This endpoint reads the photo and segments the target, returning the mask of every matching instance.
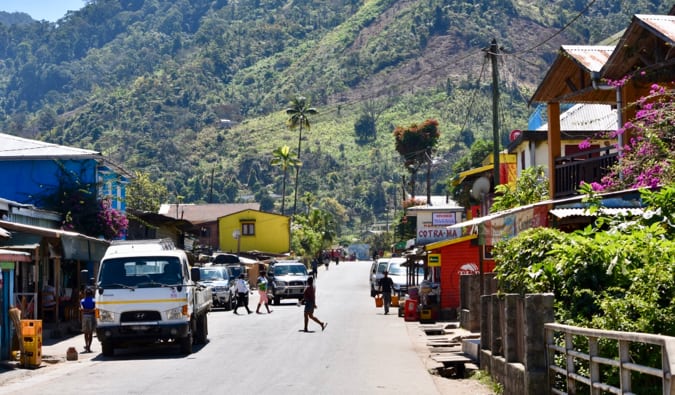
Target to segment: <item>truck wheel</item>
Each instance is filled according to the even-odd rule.
[[[278,296],[275,296],[274,299],[274,305],[279,305],[281,300],[282,299]]]
[[[193,336],[191,331],[187,336],[184,337],[179,340],[180,346],[180,350],[181,354],[188,355],[192,353],[193,343]]]
[[[114,356],[114,347],[111,341],[102,341],[101,344],[102,352],[103,356],[110,357]]]
[[[198,344],[205,344],[207,340],[208,328],[207,314],[202,314],[197,319],[197,323],[195,343]]]

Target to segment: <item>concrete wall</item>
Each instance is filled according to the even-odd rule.
[[[472,332],[480,332],[481,308],[481,278],[480,274],[468,274],[460,276],[460,296],[459,319],[461,327]],[[491,294],[497,291],[497,284],[494,273],[485,273],[483,276],[483,294]]]
[[[548,387],[544,324],[554,321],[553,308],[553,294],[529,294],[522,296],[515,294],[493,294],[481,296],[481,349],[480,362],[481,368],[490,374],[492,378],[503,386],[505,395],[535,395],[547,392]]]

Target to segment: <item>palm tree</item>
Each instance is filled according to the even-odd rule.
[[[311,125],[307,116],[316,114],[319,112],[314,108],[309,106],[309,102],[304,96],[298,96],[291,100],[289,107],[285,110],[286,114],[290,116],[287,121],[287,127],[292,130],[299,127],[299,135],[297,155],[297,159],[299,160],[301,155],[301,145],[303,128],[310,129]],[[298,181],[299,173],[299,167],[296,167],[295,188],[294,199],[293,216],[296,212],[297,202],[297,195],[299,187]]]
[[[317,198],[315,195],[310,192],[305,192],[302,198],[301,199],[304,204],[305,204],[306,208],[306,215],[309,216],[310,210],[312,205],[316,202]]]
[[[299,168],[302,164],[295,156],[295,154],[290,151],[290,147],[286,146],[282,146],[273,151],[273,155],[274,157],[271,162],[272,165],[280,167],[283,172],[282,191],[282,201],[281,214],[284,215],[285,209],[285,197],[287,173],[288,168]]]

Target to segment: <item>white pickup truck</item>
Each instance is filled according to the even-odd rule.
[[[101,262],[96,285],[96,334],[101,344],[103,356],[114,356],[114,349],[134,344],[149,344],[159,342],[177,342],[182,354],[191,354],[193,343],[202,344],[206,342],[208,332],[207,313],[211,310],[212,297],[210,288],[199,285],[199,269],[190,267],[186,253],[182,250],[176,249],[169,239],[154,240],[115,241],[108,248]]]

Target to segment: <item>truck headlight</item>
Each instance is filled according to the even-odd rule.
[[[97,309],[97,317],[100,323],[101,322],[114,322],[115,320],[115,314],[114,312],[101,309]]]
[[[287,286],[287,283],[284,281],[275,281],[275,286],[278,287],[282,287],[282,288]]]
[[[178,320],[183,318],[183,306],[179,307],[177,307],[166,311],[167,319],[168,320]]]

